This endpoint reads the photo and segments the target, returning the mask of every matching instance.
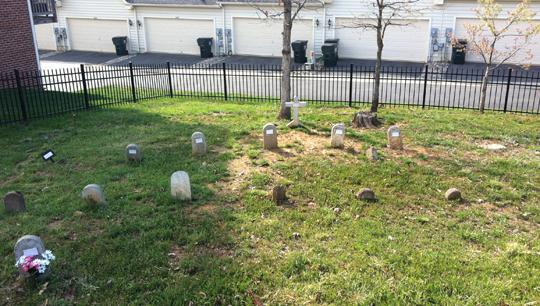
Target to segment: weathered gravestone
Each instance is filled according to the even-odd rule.
[[[273,188],[273,197],[272,197],[275,202],[278,203],[278,202],[286,199],[286,190],[282,185],[278,185]]]
[[[445,194],[445,198],[448,200],[452,200],[461,199],[461,192],[456,188],[449,188]]]
[[[368,188],[362,188],[357,192],[356,197],[358,199],[366,199],[370,200],[375,199],[375,195],[374,191]]]
[[[379,158],[379,156],[376,149],[372,146],[366,151],[366,155],[369,160],[378,160]]]
[[[286,102],[285,105],[287,107],[293,107],[294,109],[293,121],[291,121],[288,125],[287,123],[287,127],[291,127],[302,126],[304,125],[299,121],[298,115],[298,111],[299,107],[305,107],[308,105],[304,102],[298,102],[298,98],[296,95],[294,98],[294,102]]]
[[[395,150],[399,150],[403,149],[402,133],[400,128],[396,126],[395,126],[388,128],[388,140],[390,148]]]
[[[140,147],[138,145],[134,144],[129,144],[126,148],[126,159],[129,160],[134,160],[139,162],[142,160],[142,156]]]
[[[207,153],[206,139],[204,134],[201,132],[194,132],[192,136],[192,145],[193,155],[206,155]]]
[[[277,129],[274,124],[269,123],[264,126],[263,131],[263,148],[266,149],[271,149],[276,148],[278,147],[277,130]]]
[[[4,202],[7,212],[21,211],[25,211],[26,209],[24,197],[22,193],[18,191],[10,191],[12,192],[8,192],[4,198]]]
[[[179,171],[172,174],[171,179],[171,190],[172,196],[178,199],[183,200],[191,200],[191,191],[190,180],[189,175],[183,171]]]
[[[82,192],[82,198],[85,200],[99,204],[107,205],[106,204],[105,197],[101,187],[99,185],[95,184],[90,184],[85,187],[84,188]]]
[[[22,256],[26,257],[36,255],[41,259],[43,259],[43,253],[44,255],[46,250],[42,241],[39,237],[32,235],[27,235],[20,238],[17,242],[14,248],[15,261],[19,261]],[[48,266],[44,273],[40,273],[36,279],[40,281],[47,279],[50,275],[52,270]],[[23,269],[22,265],[18,265],[18,270],[21,277],[26,278],[30,278],[31,274]]]
[[[344,145],[345,137],[345,126],[342,124],[335,124],[332,129],[331,142],[331,146],[334,147],[340,147]]]

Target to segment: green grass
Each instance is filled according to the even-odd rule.
[[[350,127],[353,108],[309,107],[300,110],[304,128],[293,131],[276,118],[277,104],[234,103],[172,99],[159,99],[77,114],[77,130],[70,115],[32,121],[28,128],[20,125],[2,128],[0,155],[0,195],[16,189],[24,193],[28,211],[11,215],[0,207],[0,303],[11,305],[183,305],[255,305],[259,298],[265,305],[508,305],[520,305],[540,301],[540,269],[538,227],[540,220],[540,124],[539,117],[465,111],[382,109],[378,117],[384,122],[379,129],[361,130]],[[51,277],[46,287],[20,283],[14,264],[13,247],[18,238],[27,234],[39,235],[56,256]],[[181,202],[170,197],[170,176],[174,171],[186,171],[191,177],[193,200]],[[281,149],[270,152],[261,148],[262,128],[268,121],[278,125],[278,134],[291,139],[280,143]],[[94,182],[105,191],[107,207],[88,206],[80,197],[83,187]],[[386,130],[391,122],[403,128],[405,151],[386,149]],[[336,149],[329,147],[331,126],[342,121],[348,128],[346,146]],[[209,151],[208,156],[193,157],[190,137],[195,130],[205,133]],[[139,163],[125,161],[124,148],[132,142],[141,145],[143,161]],[[269,196],[277,183],[286,187],[289,200],[277,206]],[[375,190],[376,201],[357,201],[353,194],[364,186]],[[463,192],[463,200],[455,202],[444,201],[444,191],[455,186]],[[65,164],[44,162],[39,155],[50,147]],[[382,159],[369,162],[363,152],[373,143]],[[506,151],[492,152],[479,146],[485,142],[506,144]]]

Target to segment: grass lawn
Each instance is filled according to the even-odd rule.
[[[532,305],[540,302],[540,117],[466,111],[381,109],[382,124],[378,129],[362,130],[349,127],[355,108],[307,107],[299,111],[305,127],[292,130],[276,119],[277,104],[249,104],[171,99],[160,99],[77,113],[76,132],[71,115],[31,121],[30,126],[0,127],[0,195],[16,189],[24,193],[27,212],[9,214],[0,206],[0,305],[197,305]],[[58,258],[52,263],[53,275],[46,284],[25,284],[18,277],[13,250],[16,240],[26,234],[38,235]],[[193,201],[182,201],[171,198],[170,177],[174,171],[186,171],[191,177]],[[80,198],[83,187],[92,183],[102,186],[108,206],[89,205]],[[268,121],[278,125],[280,149],[262,150],[262,128]],[[399,152],[387,149],[386,130],[394,124],[403,129],[405,148]],[[205,133],[209,150],[208,156],[192,157],[191,136],[196,130]],[[329,147],[332,124],[343,122],[348,129],[344,148]],[[143,162],[126,162],[124,149],[131,142],[141,146]],[[270,199],[272,189],[277,183],[287,187],[288,201],[277,205]],[[355,193],[363,186],[375,190],[376,201],[356,200]],[[462,190],[462,201],[446,202],[444,192],[452,186]],[[39,154],[51,148],[64,163],[43,162]],[[364,152],[373,143],[381,156],[381,161],[368,161]],[[486,144],[504,144],[507,149],[493,152],[481,147]]]

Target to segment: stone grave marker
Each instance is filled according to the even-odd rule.
[[[331,141],[331,146],[334,147],[339,147],[344,145],[345,137],[345,126],[342,124],[337,124],[332,127]]]
[[[461,199],[461,192],[456,188],[449,188],[445,194],[445,198],[448,200],[452,200]]]
[[[171,179],[171,190],[172,196],[178,199],[183,200],[191,200],[191,191],[190,180],[189,175],[183,171],[179,171],[172,174]]]
[[[99,185],[95,184],[90,184],[85,187],[84,188],[82,192],[82,198],[85,200],[89,200],[94,202],[98,204],[106,205],[105,197],[101,187]]]
[[[376,149],[372,146],[366,151],[366,155],[369,160],[378,160],[379,158],[379,156]]]
[[[390,148],[395,150],[399,150],[403,149],[402,133],[400,128],[396,126],[395,126],[388,128],[388,140]]]
[[[278,203],[278,202],[286,199],[286,190],[282,185],[278,185],[273,188],[273,197],[272,197],[275,202]]]
[[[37,255],[43,259],[43,253],[44,255],[46,250],[42,241],[39,237],[32,235],[27,235],[20,238],[15,245],[14,250],[15,260],[18,261],[21,256],[28,256]],[[50,276],[51,272],[50,266],[46,271],[40,274],[36,279],[40,281],[46,279]],[[19,273],[23,278],[28,278],[32,276],[26,271],[24,271],[21,265],[18,265],[18,269]]]
[[[142,160],[142,156],[140,147],[138,145],[134,144],[129,144],[126,148],[126,159],[129,160],[134,160],[139,162]]]
[[[207,148],[205,135],[201,132],[194,132],[192,136],[192,145],[193,155],[206,155],[207,153]]]
[[[264,126],[263,131],[263,148],[266,149],[270,149],[277,148],[278,146],[277,133],[277,129],[274,124],[269,123]]]
[[[287,102],[286,101],[285,106],[294,108],[294,112],[293,121],[291,121],[288,125],[287,123],[287,127],[291,127],[302,126],[304,125],[299,121],[298,114],[298,108],[301,107],[305,107],[307,106],[306,102],[298,102],[298,98],[296,95],[294,98],[294,102]]]
[[[375,195],[374,191],[368,188],[362,188],[357,192],[356,197],[358,199],[368,199],[370,200],[375,199]]]
[[[22,193],[18,191],[10,191],[12,192],[8,192],[4,198],[4,202],[5,206],[7,212],[21,211],[25,211],[26,209],[24,197]]]

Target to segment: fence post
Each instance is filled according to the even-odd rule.
[[[24,123],[24,125],[28,126],[28,119],[25,105],[24,101],[24,97],[20,76],[19,71],[18,69],[14,69],[14,70],[16,81],[17,88],[19,97],[20,105],[23,117]]]
[[[133,66],[131,60],[129,63],[130,73],[131,85],[132,89],[133,101],[135,103],[137,102],[136,97],[135,83],[134,78]]]
[[[425,107],[426,99],[427,90],[428,72],[428,64],[427,66],[426,64],[425,69],[424,85],[423,98],[422,109],[426,108]]]
[[[172,81],[171,70],[170,63],[171,62],[167,61],[168,78],[169,83],[170,97],[173,98],[173,90]]]
[[[86,78],[85,73],[84,64],[81,64],[80,67],[81,72],[82,80],[84,95],[85,103],[87,111],[88,110],[90,109],[88,92]]]
[[[508,112],[507,111],[507,107],[509,95],[510,87],[511,82],[512,68],[509,68],[509,71],[507,83],[507,87],[505,99],[504,109],[504,113]]]
[[[350,67],[350,79],[349,98],[349,107],[352,107],[352,102],[353,84],[353,65],[351,62]]]
[[[226,69],[226,65],[225,62],[222,63],[223,71],[223,77],[224,95],[225,101],[229,100],[228,99],[227,86]]]

